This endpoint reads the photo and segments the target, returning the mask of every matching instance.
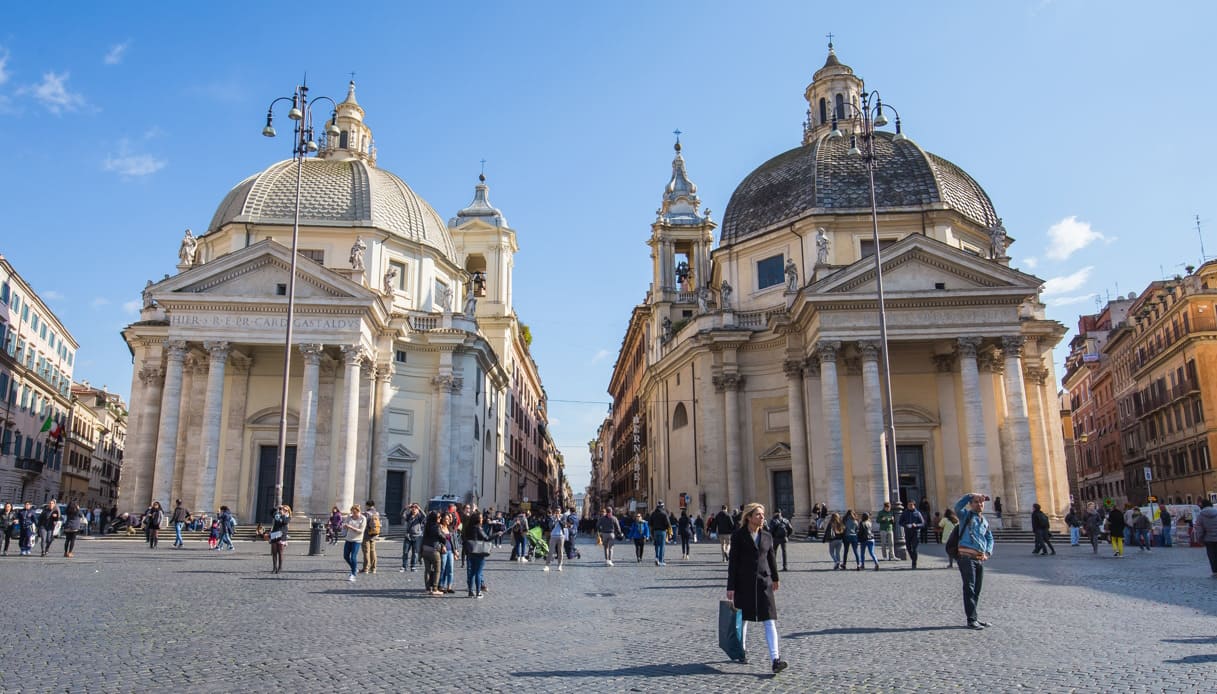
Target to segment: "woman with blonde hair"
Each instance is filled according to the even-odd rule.
[[[829,517],[824,526],[823,541],[828,543],[831,557],[834,563],[834,570],[845,569],[842,553],[843,541],[845,527],[839,514],[834,512]]]
[[[779,587],[779,577],[772,536],[766,528],[764,507],[756,502],[744,506],[741,516],[741,526],[732,536],[728,560],[727,599],[741,612],[744,621],[743,642],[746,649],[747,622],[763,622],[773,674],[786,670],[787,663],[780,659],[779,640],[776,624],[777,613],[775,595]],[[746,663],[746,655],[739,662]]]
[[[268,537],[270,544],[272,560],[272,573],[277,574],[281,572],[284,552],[288,538],[287,530],[291,517],[291,507],[284,503],[274,513],[272,527]]]

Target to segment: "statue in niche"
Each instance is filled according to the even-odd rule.
[[[396,282],[398,275],[398,270],[394,265],[390,264],[383,277],[383,293],[386,295],[392,295],[395,290]],[[358,268],[362,270],[362,265]]]
[[[1007,233],[1000,217],[995,224],[989,228],[990,244],[990,259],[998,259],[1006,257]]]
[[[194,265],[198,246],[197,239],[192,233],[191,229],[187,228],[179,248],[179,254],[180,264],[189,267]]]
[[[731,306],[730,302],[733,291],[733,289],[726,279],[723,279],[720,286],[720,308],[723,310],[729,310]]]
[[[437,306],[445,313],[451,313],[452,292],[451,288],[446,285],[440,285],[437,289],[436,300]]]
[[[699,314],[704,314],[708,313],[709,289],[705,287],[699,287],[696,291],[696,296]]]
[[[829,249],[829,239],[825,229],[822,227],[818,229],[816,238],[817,258],[817,265],[824,265],[828,263]]]
[[[791,258],[786,261],[784,270],[786,278],[786,293],[794,293],[798,291],[798,269],[794,260]]]
[[[353,270],[362,271],[365,269],[364,260],[364,255],[368,245],[358,235],[351,249],[350,254],[349,261]]]
[[[666,343],[672,340],[673,326],[671,319],[665,316],[662,322],[662,342]]]

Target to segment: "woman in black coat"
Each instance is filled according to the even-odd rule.
[[[747,622],[763,622],[774,674],[788,667],[780,658],[778,636],[776,625],[777,611],[775,597],[779,582],[773,537],[765,528],[765,508],[759,504],[752,503],[745,506],[741,515],[741,527],[733,533],[728,561],[727,597],[742,614],[745,621],[743,639],[746,648]]]

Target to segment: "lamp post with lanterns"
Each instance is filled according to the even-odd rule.
[[[292,153],[296,163],[296,185],[289,276],[287,288],[287,312],[282,381],[281,401],[274,497],[274,509],[283,504],[286,449],[289,383],[295,307],[295,286],[298,255],[303,160],[318,151],[318,146],[314,138],[313,109],[318,101],[328,101],[331,106],[331,116],[325,130],[327,137],[339,137],[339,131],[336,124],[336,103],[331,97],[321,96],[309,98],[307,83],[297,85],[291,96],[285,96],[274,99],[268,107],[263,135],[271,139],[277,134],[273,124],[273,114],[276,103],[291,101],[288,117],[293,123]]]
[[[887,125],[889,121],[884,112],[885,108],[895,114],[895,133],[892,139],[893,145],[908,140],[902,131],[900,115],[896,109],[883,103],[878,92],[863,89],[859,104],[847,101],[844,105],[851,111],[847,113],[833,113],[829,140],[838,141],[846,137],[840,128],[839,118],[848,126],[849,148],[846,155],[861,158],[866,167],[869,187],[873,248],[876,277],[878,316],[881,350],[881,392],[883,405],[884,429],[883,435],[889,498],[895,513],[899,513],[902,507],[899,496],[899,476],[897,460],[897,449],[891,381],[890,353],[887,326],[875,183],[876,150],[875,145],[876,129]],[[893,531],[896,555],[902,559],[906,554],[904,535],[898,519]],[[915,507],[916,499],[909,501]]]

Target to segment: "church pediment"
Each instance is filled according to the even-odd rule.
[[[883,250],[883,276],[885,293],[898,293],[946,291],[999,291],[1007,290],[1035,292],[1042,282],[1039,278],[962,251],[922,235],[911,235]],[[876,290],[874,259],[868,256],[811,285],[810,294],[873,294]]]
[[[775,460],[788,460],[791,456],[791,450],[789,444],[782,442],[778,442],[760,455],[760,460],[764,461]]]
[[[412,463],[418,461],[418,455],[413,452],[404,446],[399,444],[391,449],[386,456],[389,460],[392,460]]]
[[[183,294],[208,294],[209,298],[232,297],[247,299],[281,297],[290,277],[290,250],[271,240],[266,240],[192,268],[150,287],[153,298],[160,300]],[[297,278],[295,293],[298,300],[371,299],[374,295],[367,288],[306,258],[299,258],[297,264]]]

